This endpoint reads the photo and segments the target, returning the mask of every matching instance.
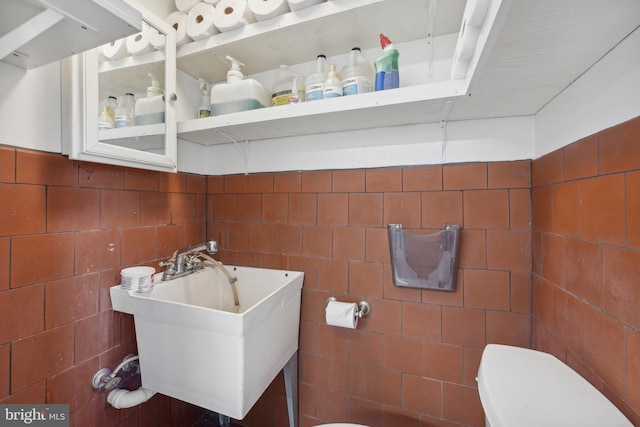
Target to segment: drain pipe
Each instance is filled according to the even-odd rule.
[[[154,396],[156,392],[142,387],[132,391],[126,389],[116,388],[123,379],[117,375],[121,370],[127,372],[138,366],[139,355],[131,354],[133,355],[126,356],[112,373],[108,368],[101,368],[93,377],[92,384],[95,391],[109,391],[107,398],[107,402],[116,409],[124,409],[139,405],[147,401]]]
[[[147,401],[157,392],[141,387],[136,390],[132,391],[121,389],[114,389],[108,394],[107,401],[110,405],[117,409],[124,409],[133,407],[141,404]]]

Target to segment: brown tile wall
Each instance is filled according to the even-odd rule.
[[[532,347],[554,354],[575,369],[612,400],[636,425],[640,425],[640,142],[640,117],[564,147],[534,161],[532,165],[533,246],[532,319]]]
[[[276,173],[208,177],[207,237],[218,240],[221,251],[217,255],[225,263],[305,271],[300,336],[300,414],[302,427],[332,422],[354,422],[374,427],[421,426],[484,426],[484,417],[474,381],[483,347],[489,342],[530,347],[531,267],[531,163],[527,161],[420,167]],[[416,232],[433,232],[446,223],[457,223],[463,226],[457,290],[453,293],[396,287],[392,284],[386,224],[399,223]],[[288,426],[283,381],[281,375],[241,424],[249,426]],[[327,326],[324,320],[324,304],[329,295],[344,301],[368,300],[373,311],[354,331]]]
[[[118,411],[106,405],[106,395],[93,392],[90,379],[102,367],[114,368],[128,354],[137,352],[132,316],[112,311],[108,288],[119,283],[120,268],[136,264],[156,266],[159,260],[170,256],[175,249],[202,241],[206,234],[206,177],[185,174],[170,174],[72,161],[62,156],[4,147],[0,147],[0,403],[65,403],[70,405],[72,426],[160,425],[191,426],[203,412],[198,408],[157,394],[141,407]]]

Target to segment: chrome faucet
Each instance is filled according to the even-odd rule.
[[[214,239],[201,244],[190,246],[186,248],[175,251],[171,258],[165,262],[161,262],[159,266],[166,266],[166,267],[161,280],[166,281],[187,275],[197,270],[201,269],[204,265],[203,263],[193,263],[201,253],[206,252],[210,254],[213,254],[217,252],[217,243]]]

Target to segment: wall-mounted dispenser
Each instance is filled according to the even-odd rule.
[[[404,231],[401,224],[389,224],[388,229],[393,281],[396,286],[419,288],[447,291],[455,291],[456,277],[458,261],[458,252],[460,236],[460,225],[445,225],[441,231],[433,234],[424,235]]]

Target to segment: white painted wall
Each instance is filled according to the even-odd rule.
[[[533,154],[533,117],[514,117],[510,118],[451,122],[446,125],[446,142],[443,150],[445,131],[437,124],[423,124],[392,127],[257,141],[246,143],[203,146],[179,140],[179,162],[188,159],[192,171],[203,174],[216,175],[273,171],[334,169],[365,168],[395,166],[530,159]],[[193,151],[206,153],[197,157]]]
[[[534,158],[540,157],[559,148],[608,128],[636,117],[640,116],[640,29],[637,29],[535,115],[535,143]]]
[[[0,117],[0,144],[52,152],[61,152],[61,124],[60,63],[57,62],[28,71],[0,61]]]

